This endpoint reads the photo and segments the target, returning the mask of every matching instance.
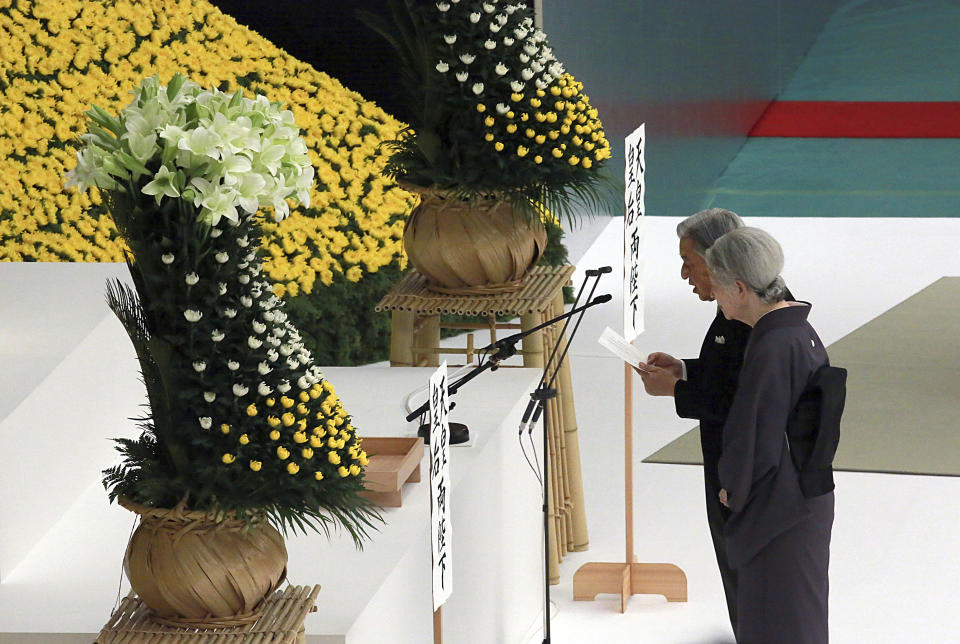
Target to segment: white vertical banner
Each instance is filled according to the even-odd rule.
[[[447,364],[445,360],[432,375],[429,384],[430,434],[431,520],[431,536],[433,571],[433,602],[435,611],[448,599],[452,589],[452,568],[451,537],[452,529],[450,505],[449,430],[449,404],[447,374]]]
[[[624,238],[623,313],[624,327],[623,336],[627,342],[632,342],[644,329],[644,260],[642,253],[645,229],[644,223],[645,219],[645,123],[641,125],[625,139],[626,160],[625,169],[625,197]]]

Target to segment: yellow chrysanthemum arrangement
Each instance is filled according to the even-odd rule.
[[[511,0],[441,0],[435,3],[391,0],[392,21],[365,13],[366,22],[390,41],[397,51],[410,110],[410,125],[391,142],[392,154],[384,172],[389,176],[421,186],[453,191],[466,198],[496,194],[533,216],[542,206],[555,215],[571,216],[583,210],[614,209],[620,205],[612,183],[601,170],[611,153],[603,128],[583,89],[555,57],[543,32],[534,26],[533,6]]]
[[[315,172],[292,113],[264,97],[205,90],[177,75],[164,87],[155,76],[146,79],[133,91],[133,100],[116,116],[95,105],[88,113],[89,125],[67,183],[83,190],[98,188],[126,245],[125,255],[135,287],[114,281],[108,291],[108,302],[128,332],[137,354],[150,405],[138,440],[117,440],[124,462],[106,471],[104,481],[111,497],[124,496],[147,506],[170,507],[183,502],[193,510],[265,513],[278,527],[299,529],[334,523],[345,527],[358,544],[378,514],[359,495],[367,457],[343,407],[263,274],[260,209],[269,208],[278,224],[289,215],[289,199],[308,206]]]
[[[144,77],[155,75],[167,79],[180,72],[202,86],[243,91],[248,98],[257,93],[288,106],[303,133],[317,181],[309,192],[311,207],[296,206],[280,223],[264,218],[265,270],[280,296],[296,296],[338,281],[358,282],[388,265],[404,265],[401,239],[405,219],[416,199],[380,176],[385,160],[376,150],[382,140],[396,137],[400,123],[326,75],[293,58],[203,0],[0,0],[0,136],[0,261],[123,261],[124,246],[97,190],[76,194],[63,191],[63,176],[74,164],[77,137],[85,130],[83,112],[93,103],[115,113],[129,101],[129,93]]]

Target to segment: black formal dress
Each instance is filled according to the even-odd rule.
[[[791,459],[785,432],[789,415],[814,372],[829,361],[820,338],[807,321],[810,304],[795,303],[762,316],[750,333],[735,395],[723,431],[723,445],[718,467],[720,481],[727,494],[731,512],[724,529],[729,566],[737,570],[737,644],[825,644],[828,640],[828,566],[834,507],[834,492],[808,499],[801,492],[798,473]]]
[[[685,359],[687,378],[676,383],[674,393],[676,412],[681,417],[699,420],[704,467],[705,503],[708,523],[726,598],[729,616],[735,634],[737,629],[737,572],[728,565],[723,528],[730,511],[719,502],[720,485],[718,465],[722,447],[722,432],[735,393],[744,352],[751,330],[749,326],[739,321],[726,319],[719,309],[704,339],[698,359]]]

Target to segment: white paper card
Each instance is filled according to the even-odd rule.
[[[608,327],[606,327],[599,337],[598,342],[612,353],[631,365],[636,366],[641,362],[645,362],[645,357],[638,349],[628,342],[615,331]]]
[[[626,158],[625,171],[625,209],[624,224],[623,327],[623,336],[627,342],[632,342],[644,329],[644,269],[643,252],[645,212],[645,124],[641,124],[625,141]]]
[[[431,375],[429,387],[430,433],[431,523],[431,539],[433,570],[433,602],[435,611],[447,600],[452,590],[452,562],[451,543],[452,531],[450,497],[451,484],[449,462],[449,403],[446,361]]]

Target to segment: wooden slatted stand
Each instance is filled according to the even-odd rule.
[[[221,644],[306,644],[306,638],[303,623],[308,613],[316,610],[315,602],[320,589],[319,585],[313,586],[290,586],[277,592],[267,600],[264,614],[257,622],[240,627],[205,629],[180,628],[156,624],[150,618],[149,611],[133,591],[126,597],[101,631],[94,644],[200,644],[210,642]]]
[[[469,363],[475,351],[473,332],[485,330],[489,332],[490,343],[496,342],[498,331],[508,334],[532,328],[564,312],[563,287],[569,284],[575,266],[541,267],[535,268],[525,279],[520,289],[509,293],[466,296],[439,294],[429,289],[425,278],[413,269],[376,305],[376,311],[391,311],[390,366],[438,366],[441,354],[465,355]],[[561,364],[555,385],[559,395],[550,401],[548,436],[551,468],[546,482],[551,502],[550,517],[550,583],[559,583],[559,563],[568,551],[585,551],[589,545],[584,504],[577,426],[569,364],[566,357]],[[548,358],[547,350],[552,347],[562,328],[561,322],[523,338],[520,352],[524,367],[543,369]],[[465,348],[440,348],[440,327],[468,330]],[[486,323],[446,323],[440,319],[445,314],[486,318]],[[498,317],[520,317],[520,324],[497,322]]]

